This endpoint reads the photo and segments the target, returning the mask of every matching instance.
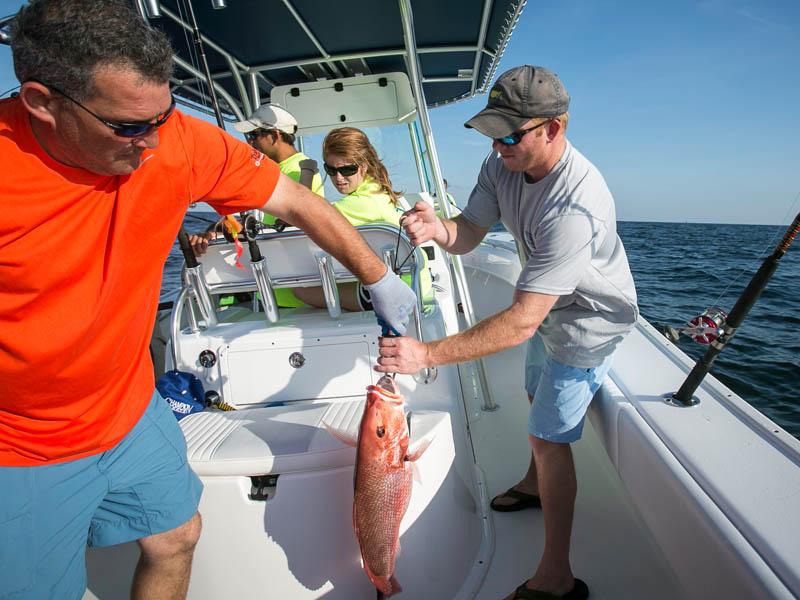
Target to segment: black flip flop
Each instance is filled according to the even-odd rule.
[[[513,512],[530,508],[541,508],[541,502],[539,496],[526,493],[516,490],[513,487],[492,499],[489,506],[494,510],[500,512]],[[509,497],[517,501],[513,503],[505,505],[496,503],[496,500],[503,497]]]

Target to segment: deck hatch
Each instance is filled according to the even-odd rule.
[[[366,387],[372,383],[373,373],[371,367],[370,344],[365,340],[353,342],[335,343],[315,343],[283,347],[277,347],[252,340],[221,347],[219,351],[223,395],[228,403],[236,407],[312,399],[328,399],[363,394]],[[304,358],[301,369],[296,366],[298,354]]]

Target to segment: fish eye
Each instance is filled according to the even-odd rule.
[[[385,428],[383,427],[378,427],[376,431],[377,436],[380,438],[382,438],[385,434]]]

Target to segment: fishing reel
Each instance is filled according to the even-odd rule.
[[[251,213],[246,216],[244,223],[244,231],[245,237],[248,242],[255,241],[259,233],[261,233],[263,229],[263,224],[258,216]]]
[[[685,327],[679,329],[669,326],[665,327],[664,335],[671,341],[677,345],[681,334],[687,335],[697,342],[703,344],[710,344],[726,333],[725,328],[728,316],[723,310],[718,307],[712,307],[707,309],[700,315],[690,320]]]
[[[224,218],[215,224],[213,230],[215,234],[223,236],[227,242],[234,243],[237,239],[241,241],[255,241],[257,235],[266,230],[266,226],[262,223],[263,213],[260,211],[250,211],[246,213],[240,213],[238,220],[230,216]],[[277,222],[274,228],[280,232],[284,228],[278,229]],[[278,220],[285,228],[286,224],[279,220]]]
[[[236,218],[231,215],[228,215],[216,222],[211,230],[215,236],[221,235],[229,243],[234,243],[236,238],[234,236],[238,236],[242,229],[242,225]]]

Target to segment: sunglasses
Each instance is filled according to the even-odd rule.
[[[359,166],[355,164],[346,165],[338,167],[334,167],[326,163],[323,163],[324,170],[329,176],[333,176],[339,173],[345,177],[349,177],[354,175],[359,171]]]
[[[497,142],[509,146],[511,146],[519,144],[523,137],[528,133],[550,122],[550,120],[541,123],[531,128],[517,131],[501,138],[493,138]]]
[[[170,106],[165,113],[152,123],[116,123],[110,122],[102,118],[76,100],[54,86],[46,84],[37,80],[33,80],[51,89],[69,100],[114,131],[116,136],[127,138],[143,137],[164,124],[174,111],[176,104],[174,96],[172,96]]]
[[[252,131],[251,131],[244,134],[246,141],[251,144],[257,139],[262,136],[277,130],[261,129],[257,129]]]

